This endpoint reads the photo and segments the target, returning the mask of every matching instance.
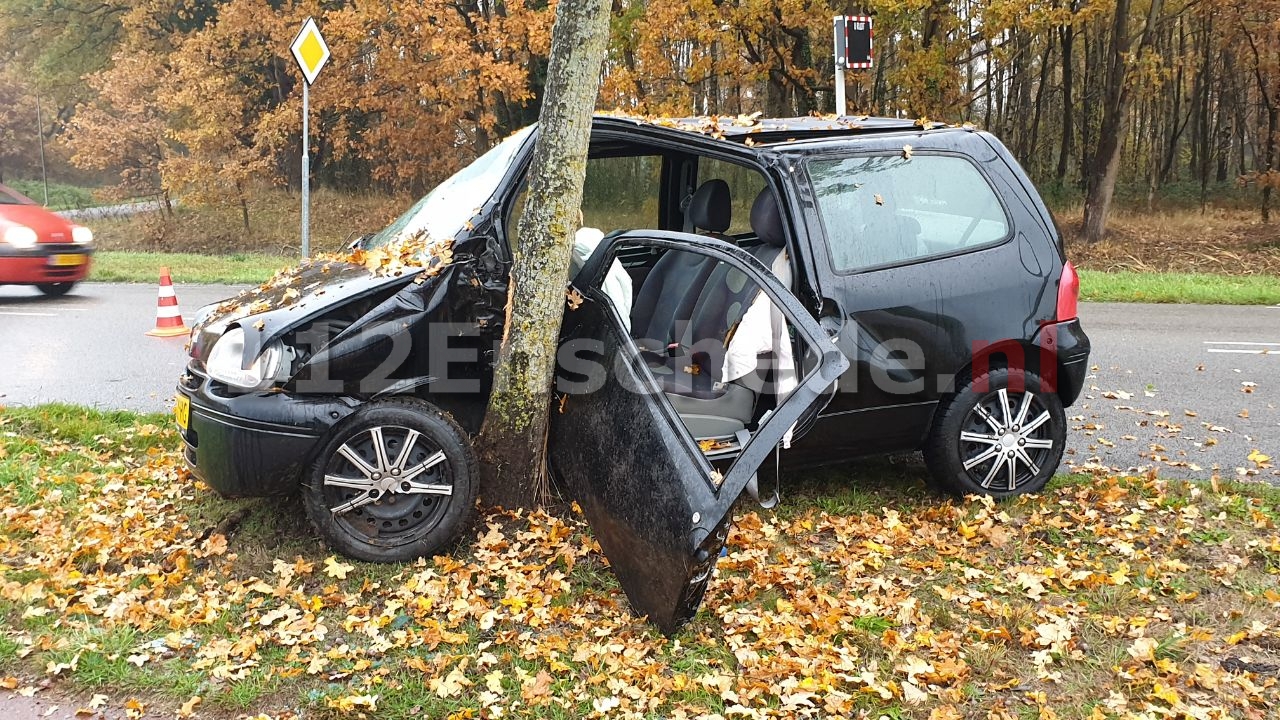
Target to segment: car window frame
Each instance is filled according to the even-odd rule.
[[[612,262],[617,258],[619,250],[628,243],[650,245],[672,251],[691,252],[735,267],[754,283],[784,317],[792,331],[792,343],[799,343],[798,350],[810,349],[839,369],[832,371],[821,359],[809,373],[797,366],[797,387],[773,412],[788,406],[798,397],[800,389],[822,379],[824,386],[833,383],[849,368],[849,361],[830,336],[825,336],[818,320],[810,313],[794,290],[786,287],[754,256],[734,243],[713,237],[676,231],[634,229],[602,241],[570,285],[589,302],[601,303],[630,360],[640,360],[644,351],[623,323],[619,311],[602,287]],[[650,397],[673,427],[683,428],[683,421],[650,369],[643,367],[646,381],[652,391]],[[732,459],[724,475],[725,484],[706,483],[710,492],[721,500],[740,459],[758,454],[755,447],[759,426],[738,455]],[[715,469],[687,428],[682,433],[686,449],[706,464],[707,469]],[[802,326],[806,320],[814,323],[819,332],[814,333]],[[761,422],[761,427],[779,419],[768,414]],[[828,377],[823,371],[835,373]],[[803,411],[796,422],[804,418]],[[837,358],[830,362],[828,356]]]
[[[768,189],[774,192],[775,200],[781,208],[781,199],[772,184],[768,172],[758,164],[742,161],[738,157],[728,158],[710,153],[695,153],[690,155],[695,159],[694,189],[713,178],[717,180],[718,176],[704,175],[704,160],[720,163],[755,172],[763,182],[762,189]],[[734,207],[734,218],[729,229],[722,233],[728,237],[738,238],[755,236],[750,224],[750,215],[751,201],[755,199],[753,195],[745,206],[747,211],[746,230],[741,232],[732,232],[734,225],[741,221],[737,216],[738,207]],[[736,203],[739,198],[733,198],[732,202]],[[784,226],[787,224],[784,217]]]
[[[978,245],[924,255],[895,262],[881,263],[853,269],[841,269],[835,265],[830,238],[819,195],[811,171],[811,162],[871,157],[892,157],[902,153],[900,149],[872,149],[807,155],[800,159],[806,184],[814,205],[814,218],[822,235],[823,253],[826,257],[827,270],[837,277],[846,277],[893,268],[904,267],[941,260],[995,248],[1010,243],[1017,236],[1017,227],[1007,201],[999,191],[992,175],[969,155],[951,150],[927,148],[913,148],[912,157],[953,157],[963,160],[976,170],[986,183],[1004,216],[1007,233],[999,239]]]

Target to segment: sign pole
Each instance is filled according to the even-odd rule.
[[[310,176],[309,141],[309,91],[310,83],[304,81],[303,86],[302,147],[301,186],[302,202],[301,233],[301,251],[303,259],[310,258],[310,241],[309,226],[310,204]]]
[[[838,16],[833,18],[834,33],[836,113],[841,116],[846,115],[847,94],[845,74],[846,70],[864,71],[872,68],[874,63],[873,18],[868,15]],[[855,76],[855,103],[860,89],[859,76]]]
[[[37,118],[37,134],[39,141],[40,159],[43,185],[44,201],[44,206],[48,207],[49,203],[49,195],[44,143],[43,132],[43,124],[41,103],[38,88],[36,94]]]
[[[845,52],[846,43],[845,32],[845,16],[835,16],[833,23],[834,27],[835,69],[835,111],[837,116],[846,116]]]
[[[313,18],[308,18],[290,47],[291,52],[303,76],[302,99],[302,138],[301,183],[302,206],[301,211],[301,253],[304,260],[311,256],[310,240],[310,167],[309,144],[309,88],[330,56],[330,51]]]

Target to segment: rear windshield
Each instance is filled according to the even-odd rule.
[[[991,245],[1007,238],[1011,229],[1004,208],[984,175],[967,159],[953,156],[916,154],[909,158],[900,152],[890,155],[868,156],[812,160],[807,164],[835,271],[847,272],[904,263]]]

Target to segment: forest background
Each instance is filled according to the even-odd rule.
[[[850,113],[906,116],[977,125],[1003,138],[1054,207],[1075,254],[1097,269],[1172,270],[1275,274],[1280,266],[1280,235],[1272,225],[1280,119],[1280,0],[872,0],[863,4],[812,0],[615,0],[599,108],[640,114],[793,116],[834,112],[831,15],[866,12],[874,16],[876,66],[848,77]],[[287,49],[304,17],[316,17],[334,53],[311,95],[318,245],[336,246],[351,232],[374,231],[430,187],[538,115],[554,5],[543,0],[420,0],[412,3],[254,0],[0,0],[0,179],[41,200],[41,144],[53,191],[49,204],[66,207],[154,197],[160,210],[96,226],[101,247],[110,249],[291,254],[297,247],[301,79]],[[1105,229],[1086,227],[1084,207],[1110,182],[1116,199]]]

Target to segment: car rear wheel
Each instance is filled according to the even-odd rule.
[[[976,494],[1001,498],[1041,490],[1056,471],[1064,452],[1066,439],[1066,417],[1061,401],[1056,392],[1034,373],[1000,368],[968,381],[938,413],[923,453],[934,482],[943,490],[959,495]]]
[[[456,540],[468,525],[474,511],[478,481],[475,459],[467,435],[453,420],[434,406],[416,399],[393,399],[367,404],[345,420],[324,445],[302,490],[303,500],[309,519],[332,548],[348,556],[374,562],[398,562],[436,553]]]
[[[44,283],[36,285],[40,292],[49,297],[58,297],[67,294],[74,286],[75,282],[58,282],[56,283]]]

